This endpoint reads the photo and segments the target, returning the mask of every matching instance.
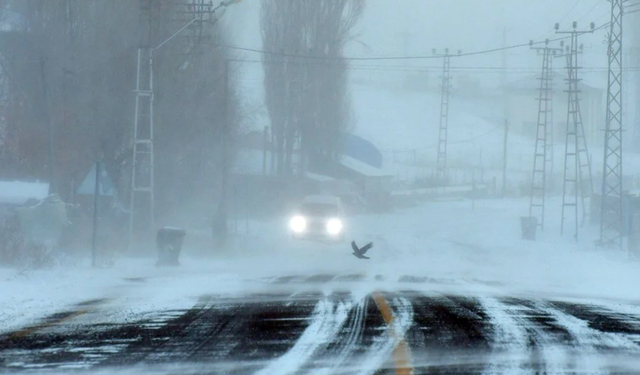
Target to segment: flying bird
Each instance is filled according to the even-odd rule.
[[[351,241],[351,246],[353,250],[353,255],[358,258],[361,259],[371,259],[368,257],[364,256],[364,255],[369,249],[373,247],[373,243],[371,242],[359,249],[355,242],[356,241]]]

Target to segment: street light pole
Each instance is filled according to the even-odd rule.
[[[136,194],[145,195],[149,203],[148,227],[152,232],[155,228],[154,215],[154,145],[153,141],[154,127],[154,91],[153,87],[154,75],[153,69],[156,52],[193,24],[202,19],[197,15],[191,20],[154,48],[138,49],[137,60],[137,73],[135,95],[135,104],[133,152],[130,205],[129,210],[129,231],[128,248],[131,249],[134,229]],[[218,10],[225,9],[232,4],[242,0],[225,0],[214,8],[210,8],[201,12],[214,16]],[[215,18],[211,21],[214,25],[219,18]]]

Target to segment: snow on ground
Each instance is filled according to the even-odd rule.
[[[369,140],[382,150],[385,168],[393,170],[397,180],[408,181],[431,176],[435,171],[440,110],[440,96],[438,92],[381,89],[373,83],[367,85],[352,82],[352,99],[356,121],[353,132]],[[495,176],[501,178],[503,159],[504,127],[500,120],[499,108],[478,108],[482,103],[453,96],[451,100],[448,127],[448,140],[447,159],[451,177],[458,181],[479,180],[482,172],[485,181],[489,181]],[[508,161],[507,165],[511,185],[529,184],[533,167],[535,139],[510,131],[508,141]],[[640,189],[640,175],[636,172],[640,167],[640,155],[625,146],[624,173],[630,177],[628,189]],[[603,146],[599,143],[589,148],[595,192],[601,190],[596,177],[602,174]],[[556,180],[562,181],[565,147],[561,140],[556,140],[553,148],[554,158],[553,168]]]
[[[361,246],[370,241],[375,242],[368,262],[352,257],[349,243],[334,245],[292,240],[286,232],[286,218],[250,223],[250,234],[245,237],[246,245],[211,256],[207,261],[193,257],[197,249],[185,247],[181,268],[155,268],[155,259],[137,259],[121,258],[112,269],[91,269],[86,262],[73,267],[20,273],[12,269],[0,268],[0,327],[5,331],[31,324],[40,318],[68,309],[70,305],[93,299],[106,299],[99,317],[92,317],[104,322],[123,322],[155,311],[189,309],[203,295],[239,298],[250,292],[276,293],[280,290],[320,290],[327,294],[339,289],[352,291],[355,300],[376,290],[389,291],[410,288],[425,292],[473,294],[479,296],[521,295],[526,297],[592,299],[606,306],[639,314],[634,305],[640,304],[640,275],[637,271],[637,263],[629,261],[621,251],[596,248],[593,243],[597,236],[595,228],[583,227],[580,242],[575,243],[570,235],[559,236],[559,201],[550,199],[546,229],[535,242],[520,240],[519,217],[529,209],[525,199],[476,201],[473,209],[471,201],[433,202],[388,214],[353,216],[348,223],[349,238],[355,239]],[[287,276],[307,277],[316,274],[345,275],[363,275],[365,280],[355,282],[303,283],[277,284],[272,278]]]

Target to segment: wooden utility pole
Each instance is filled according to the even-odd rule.
[[[230,130],[229,118],[230,118],[228,109],[229,105],[229,68],[230,62],[226,59],[224,70],[224,87],[225,93],[223,101],[223,121],[222,158],[222,170],[220,195],[218,201],[217,208],[213,217],[212,230],[213,238],[218,246],[222,246],[226,243],[227,231],[227,190],[229,169],[228,147]]]
[[[44,57],[40,57],[40,75],[42,86],[42,92],[44,103],[43,114],[44,114],[43,118],[47,126],[48,140],[48,155],[47,159],[49,179],[49,194],[52,194],[56,192],[56,175],[54,155],[54,126],[51,111],[51,105],[48,88],[46,73],[46,61]]]
[[[502,198],[505,198],[506,194],[507,178],[507,173],[508,151],[508,141],[509,123],[507,119],[505,119],[504,124],[504,128],[503,151],[503,171]]]

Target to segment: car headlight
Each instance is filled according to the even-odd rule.
[[[343,226],[342,221],[339,219],[331,219],[327,222],[326,226],[327,232],[332,235],[336,235],[341,233]]]
[[[290,223],[290,227],[293,232],[297,233],[301,233],[305,231],[307,226],[307,223],[304,217],[300,216],[295,216],[291,219]]]

